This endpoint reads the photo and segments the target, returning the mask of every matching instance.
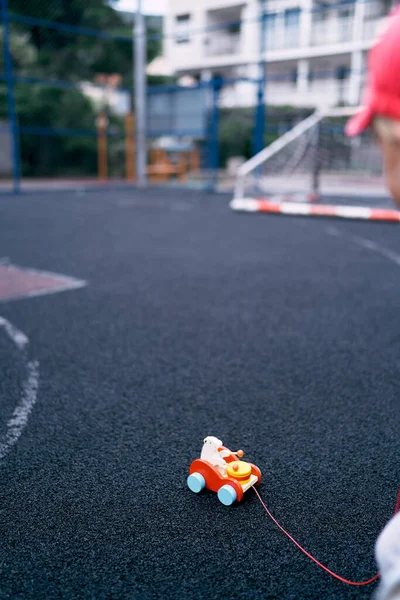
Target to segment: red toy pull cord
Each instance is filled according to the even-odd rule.
[[[398,514],[396,513],[400,512],[400,487],[398,490],[398,494],[397,499],[396,506],[394,514]]]
[[[333,577],[346,584],[354,586],[363,586],[368,585],[376,581],[380,577],[379,573],[367,580],[359,582],[348,580],[335,573],[320,562],[302,547],[280,524],[274,517],[269,510],[255,487],[253,489],[267,514],[276,525],[304,554],[321,568]],[[400,490],[399,488],[395,511],[395,515],[400,509]]]

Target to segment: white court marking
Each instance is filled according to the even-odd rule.
[[[6,433],[0,437],[0,460],[5,457],[21,435],[28,421],[29,416],[35,404],[39,382],[39,365],[38,361],[28,360],[27,348],[29,341],[26,335],[15,327],[14,325],[4,318],[0,316],[0,328],[3,329],[19,351],[26,368],[26,376],[22,386],[22,391],[20,399],[9,420],[6,427]]]
[[[336,237],[345,237],[351,239],[352,241],[360,246],[377,253],[384,257],[395,264],[400,267],[400,255],[390,250],[367,238],[355,235],[347,235],[343,234],[340,230],[335,227],[327,227],[326,232],[330,235]]]

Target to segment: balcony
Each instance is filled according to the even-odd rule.
[[[300,9],[291,9],[278,13],[271,13],[267,15],[265,30],[265,44],[267,50],[279,50],[299,47],[300,43]]]
[[[215,56],[231,54],[235,55],[241,53],[241,37],[240,33],[231,34],[227,35],[227,34],[224,35],[218,34],[209,35],[205,41],[205,55],[208,57],[215,57]]]
[[[204,51],[205,56],[210,57],[216,57],[222,55],[238,55],[242,50],[242,14],[244,3],[239,5],[218,9],[208,10],[206,13],[206,25],[209,30],[208,34],[204,41],[205,46]]]
[[[274,81],[267,84],[266,92],[266,96],[270,104],[278,106],[285,105],[290,105],[294,97],[298,102],[299,95],[296,89],[296,85],[292,82],[288,80],[289,81]]]
[[[333,77],[331,78],[318,78],[309,83],[308,88],[301,91],[296,87],[296,83],[288,79],[285,81],[272,81],[267,84],[266,95],[270,104],[278,106],[293,103],[297,106],[311,106],[324,107],[328,103],[336,104],[343,103],[347,103],[349,92],[349,83],[348,79],[339,81]]]
[[[374,40],[378,34],[385,20],[386,19],[380,18],[375,19],[368,19],[364,22],[363,27],[363,39],[368,40]]]
[[[300,29],[297,27],[289,29],[279,28],[273,29],[267,32],[266,37],[266,46],[267,50],[278,50],[296,48],[300,47]]]
[[[315,22],[312,24],[311,37],[311,45],[316,46],[345,43],[352,41],[353,31],[353,17],[347,17],[349,18],[332,19]]]
[[[328,104],[344,104],[348,103],[349,90],[350,84],[348,79],[342,80],[338,80],[333,77],[326,77],[321,78],[317,78],[310,82],[308,93],[310,97],[317,106],[325,106]]]

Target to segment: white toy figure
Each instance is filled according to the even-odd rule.
[[[381,574],[381,581],[376,600],[400,600],[400,511],[388,523],[380,535],[376,543],[375,551],[376,557]]]
[[[218,467],[224,471],[226,470],[227,463],[225,462],[224,457],[230,456],[230,452],[227,450],[219,450],[223,444],[221,440],[213,436],[209,436],[204,439],[203,449],[202,449],[200,458],[208,462],[214,466]]]

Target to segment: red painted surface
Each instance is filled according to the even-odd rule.
[[[11,265],[0,265],[0,301],[26,297],[54,292],[73,288],[77,287],[75,280],[66,278],[59,275],[37,271],[27,270]]]

